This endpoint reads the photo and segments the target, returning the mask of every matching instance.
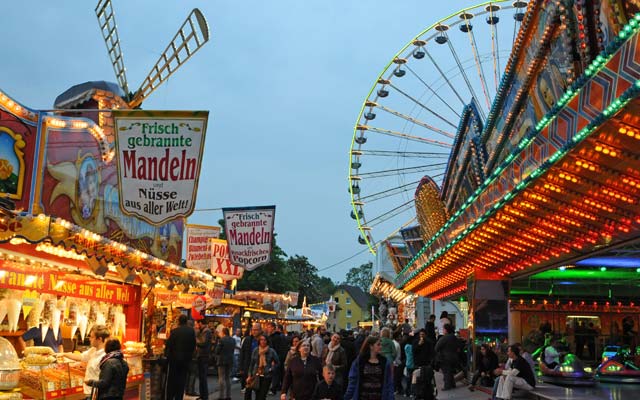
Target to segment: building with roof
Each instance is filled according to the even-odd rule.
[[[360,288],[355,286],[347,285],[338,285],[333,293],[333,298],[336,303],[336,310],[328,315],[327,325],[330,331],[338,331],[342,329],[352,330],[356,328],[358,323],[371,319],[370,303],[371,297]]]

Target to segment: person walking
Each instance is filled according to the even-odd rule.
[[[445,324],[443,328],[444,335],[439,338],[435,346],[436,359],[440,366],[444,380],[444,384],[443,391],[454,389],[456,385],[454,379],[455,369],[458,362],[458,341],[454,334],[452,324]]]
[[[452,325],[451,320],[447,311],[442,311],[438,324],[438,333],[439,337],[444,335],[446,334],[444,331],[444,326],[447,324]]]
[[[315,334],[311,337],[311,354],[319,358],[323,355],[322,354],[324,346],[324,341],[322,335],[323,331],[322,327],[318,327]]]
[[[168,361],[169,367],[166,388],[166,400],[182,400],[184,397],[184,393],[186,381],[186,375],[194,352],[196,347],[196,337],[195,330],[187,324],[188,319],[186,315],[182,314],[178,317],[178,325],[175,329],[171,330],[170,335],[165,344],[165,355]]]
[[[436,340],[436,328],[435,324],[436,316],[432,313],[429,317],[428,321],[426,322],[425,329],[428,340],[429,338],[433,344]]]
[[[344,381],[343,377],[347,364],[347,357],[345,349],[341,346],[341,338],[338,333],[334,333],[331,337],[329,344],[325,346],[321,360],[323,365],[332,365],[334,369],[335,375],[334,379],[337,385],[344,387],[343,383]]]
[[[242,341],[241,334],[243,333],[239,327],[235,332],[235,334],[231,337],[234,339],[235,343],[233,359],[232,379],[233,383],[239,381],[238,376],[240,365],[240,353]]]
[[[381,354],[385,356],[389,362],[393,363],[395,361],[397,354],[396,346],[391,338],[391,333],[390,328],[385,327],[380,331],[381,343]]]
[[[317,384],[312,395],[312,400],[343,400],[343,388],[335,382],[336,373],[335,370],[331,364],[328,364],[323,367],[323,380]]]
[[[258,346],[258,338],[262,333],[262,329],[260,323],[257,322],[252,325],[250,330],[243,339],[240,356],[240,376],[242,389],[243,393],[246,388],[246,381],[249,376],[248,372],[253,352]]]
[[[286,373],[286,371],[289,365],[291,360],[296,357],[299,357],[298,348],[298,344],[301,340],[299,336],[295,335],[291,338],[292,343],[290,349],[287,353],[286,357],[285,358],[284,365],[283,382],[284,380],[284,373]]]
[[[405,359],[405,368],[403,372],[404,377],[406,377],[405,392],[405,396],[407,397],[411,396],[412,392],[411,388],[412,382],[412,376],[415,365],[414,363],[413,348],[411,341],[410,335],[404,335],[403,341],[404,345]]]
[[[105,344],[110,335],[109,331],[105,325],[93,325],[89,334],[91,348],[80,354],[76,353],[62,353],[65,357],[75,361],[79,361],[87,363],[86,364],[84,381],[95,380],[99,380],[100,370],[100,362],[105,354]],[[86,397],[90,398],[92,389],[88,384],[83,384],[83,391]]]
[[[246,400],[251,400],[253,391],[256,392],[255,400],[265,400],[270,387],[274,369],[278,367],[279,361],[276,352],[269,346],[267,337],[261,334],[258,338],[258,347],[253,351],[248,371],[247,383],[244,398]],[[255,385],[252,383],[257,380]]]
[[[266,331],[270,347],[276,352],[280,361],[278,368],[274,369],[270,392],[271,395],[275,395],[276,392],[279,392],[282,384],[282,378],[284,373],[282,360],[286,358],[287,353],[289,349],[289,344],[287,338],[282,334],[281,329],[275,322],[272,321],[267,323]]]
[[[129,371],[128,365],[121,350],[121,345],[118,339],[107,340],[104,348],[105,353],[100,362],[100,372],[98,380],[90,379],[84,382],[86,385],[98,390],[97,400],[122,400],[125,392],[127,375]]]
[[[429,339],[428,334],[423,328],[418,333],[417,337],[414,342],[412,346],[414,363],[414,369],[417,369],[423,366],[426,366],[431,364],[434,358],[434,343]]]
[[[236,342],[233,338],[229,336],[229,328],[223,327],[219,333],[219,339],[216,346],[215,352],[217,363],[219,394],[219,400],[230,400],[231,398],[230,390],[231,386],[231,373],[233,366],[233,356]]]
[[[386,357],[381,354],[381,350],[382,346],[380,338],[374,336],[370,336],[365,339],[359,355],[350,367],[348,386],[343,400],[362,400],[366,399],[387,400],[394,400],[394,392],[392,372],[392,362],[388,361]]]
[[[297,400],[310,400],[316,386],[322,375],[322,364],[319,358],[311,354],[311,346],[308,340],[303,340],[298,343],[298,350],[299,356],[291,359],[285,374],[280,399],[285,400],[290,389],[290,398]]]
[[[196,357],[199,385],[199,399],[208,400],[209,390],[208,392],[207,375],[209,360],[211,355],[212,333],[204,321],[204,319],[196,320]]]

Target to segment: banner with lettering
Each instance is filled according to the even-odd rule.
[[[211,247],[210,257],[211,261],[210,268],[211,266],[211,275],[218,277],[226,281],[230,281],[234,279],[239,279],[242,277],[244,270],[242,267],[232,264],[229,259],[228,250],[228,243],[226,240],[216,239],[210,239]]]
[[[260,206],[256,207],[223,208],[223,213],[225,224],[225,233],[227,238],[229,249],[229,258],[232,264],[243,266],[246,270],[251,271],[262,265],[266,264],[270,261],[273,241],[273,233],[275,213],[275,206]]]
[[[131,304],[138,299],[136,294],[140,289],[133,285],[110,283],[105,281],[93,279],[76,275],[60,274],[52,270],[29,271],[22,268],[17,263],[14,267],[10,261],[0,261],[0,266],[5,273],[0,278],[0,289],[26,289],[41,293],[45,293],[107,302],[117,304]]]
[[[186,229],[187,246],[186,247],[186,264],[187,268],[191,268],[206,272],[212,266],[211,246],[210,239],[218,239],[221,229],[222,228],[215,226],[205,226],[201,225],[187,224]]]
[[[158,111],[136,110],[113,110],[116,138],[116,149],[120,197],[120,206],[125,214],[136,216],[154,225],[160,225],[179,217],[186,217],[192,214],[194,208],[205,139],[205,134],[208,118],[208,111]]]

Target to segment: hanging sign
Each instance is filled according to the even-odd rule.
[[[205,271],[211,267],[212,260],[211,253],[211,247],[210,240],[213,238],[218,238],[220,233],[221,228],[216,226],[208,226],[187,224],[186,229],[187,246],[186,247],[186,264],[187,268],[193,268],[201,271]]]
[[[166,111],[118,110],[113,112],[115,126],[120,206],[124,213],[138,217],[153,225],[160,225],[180,217],[186,217],[192,214],[194,207],[205,139],[208,111]]]
[[[228,252],[228,244],[226,240],[216,239],[210,239],[211,248],[210,255],[211,276],[219,277],[225,281],[230,281],[234,279],[239,279],[243,276],[244,269],[230,262]]]
[[[223,212],[225,224],[225,233],[227,238],[229,249],[229,258],[232,264],[243,266],[246,270],[251,271],[262,265],[267,264],[270,260],[273,241],[273,232],[275,213],[275,206],[263,206],[257,207],[223,208]]]

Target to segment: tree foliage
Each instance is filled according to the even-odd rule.
[[[362,264],[358,267],[354,267],[349,270],[346,275],[345,283],[354,286],[361,288],[365,293],[369,293],[370,287],[373,281],[373,262],[367,262],[369,263]]]

